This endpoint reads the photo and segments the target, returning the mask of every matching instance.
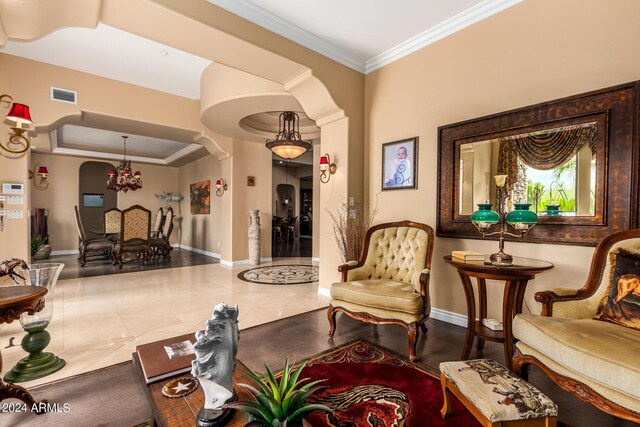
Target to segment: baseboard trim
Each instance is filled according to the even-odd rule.
[[[231,267],[246,265],[250,265],[250,260],[248,259],[243,259],[241,260],[232,261],[228,260],[222,260],[219,262],[223,265]],[[271,257],[265,257],[260,259],[260,263],[269,263],[273,261]]]
[[[319,285],[317,292],[320,295],[330,297],[330,289],[328,288],[320,287]]]
[[[73,250],[53,250],[52,249],[51,256],[68,255],[72,255],[79,254],[79,250],[75,249],[71,249]]]
[[[174,247],[179,247],[180,249],[184,249],[190,251],[210,257],[218,259],[220,259],[220,255],[221,254],[208,251],[202,249],[196,248],[181,244],[177,244],[179,245],[171,245]]]
[[[452,324],[463,327],[467,328],[467,316],[452,312],[436,308],[431,308],[430,318]]]

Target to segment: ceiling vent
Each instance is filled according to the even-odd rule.
[[[68,103],[77,104],[77,92],[65,89],[51,87],[50,90],[51,96],[51,100],[56,101]]]

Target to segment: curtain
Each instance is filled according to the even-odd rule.
[[[497,174],[507,175],[506,188],[509,195],[519,183],[518,175],[524,168],[520,162],[530,167],[541,170],[547,170],[554,169],[563,165],[573,158],[580,149],[587,143],[591,149],[592,156],[595,156],[597,143],[596,139],[597,127],[596,123],[590,123],[586,125],[576,125],[557,128],[546,131],[513,136],[500,139]]]

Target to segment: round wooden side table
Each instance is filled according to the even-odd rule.
[[[18,319],[22,313],[26,313],[33,314],[44,307],[44,297],[47,292],[46,287],[36,286],[6,286],[0,288],[0,324],[5,323],[10,323]],[[36,408],[37,413],[43,412],[28,391],[23,387],[8,383],[4,383],[0,377],[0,401],[9,398],[19,399],[31,408]],[[2,357],[0,352],[0,372],[2,372]],[[46,404],[46,400],[40,402]]]
[[[466,261],[458,260],[447,254],[443,259],[456,268],[460,277],[465,292],[468,318],[467,333],[461,360],[468,360],[473,343],[474,337],[478,337],[477,349],[482,350],[485,340],[503,343],[507,367],[512,368],[513,346],[512,321],[516,314],[521,314],[525,291],[528,281],[534,279],[537,274],[553,268],[553,264],[545,261],[514,256],[512,265],[492,265],[489,261],[489,257],[485,256],[485,261]],[[495,331],[483,325],[482,321],[487,315],[486,279],[504,281],[503,303],[502,307],[503,331]],[[471,278],[476,277],[478,292],[478,311],[476,312],[475,297]]]

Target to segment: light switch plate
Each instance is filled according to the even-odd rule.
[[[23,210],[7,210],[7,218],[12,219],[23,219]]]

